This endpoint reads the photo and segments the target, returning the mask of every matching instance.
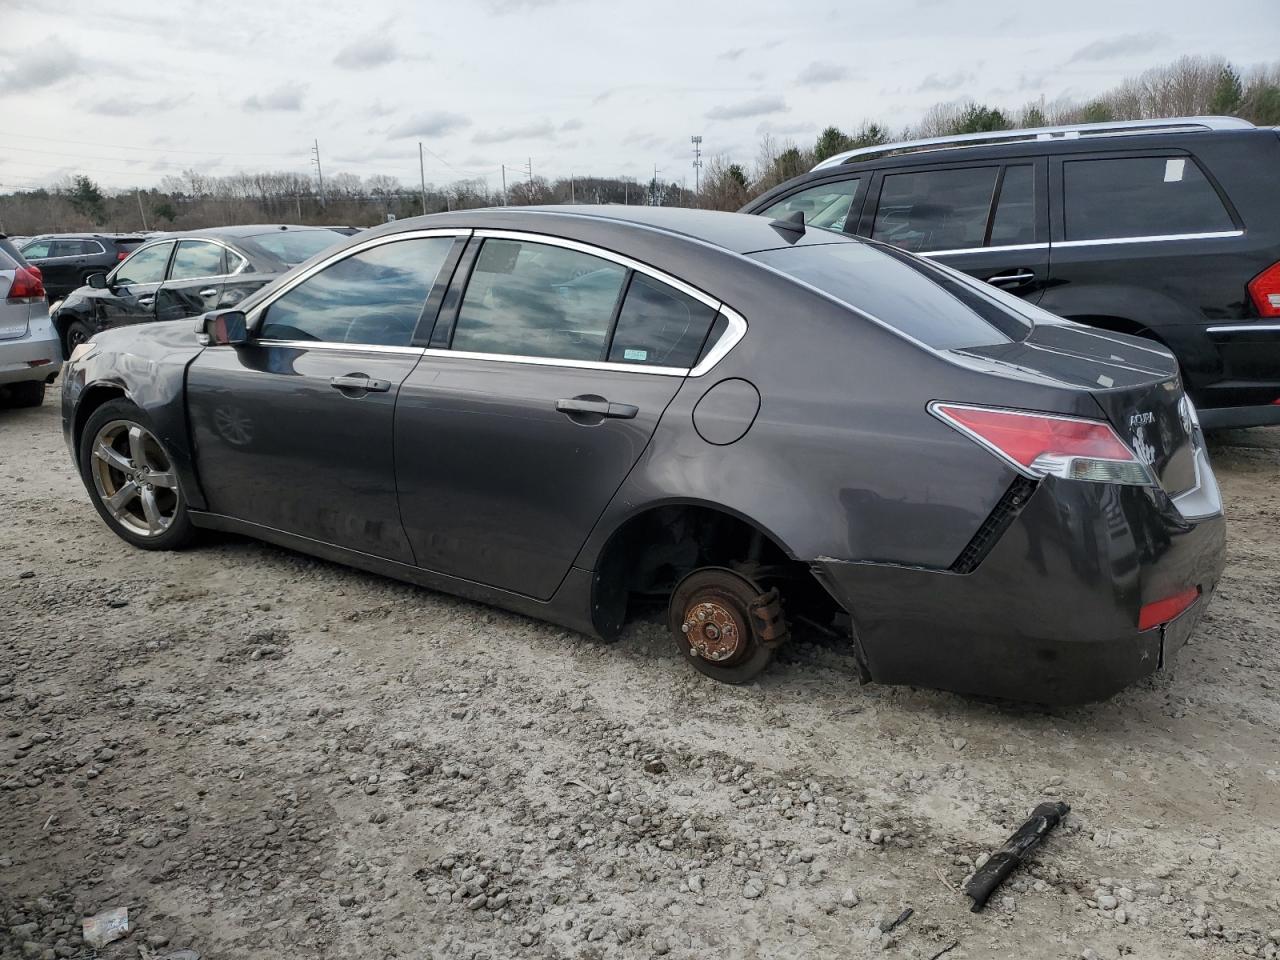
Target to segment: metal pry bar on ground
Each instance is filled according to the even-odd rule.
[[[973,900],[972,912],[981,912],[992,893],[1042,840],[1070,811],[1070,806],[1063,802],[1046,802],[1038,805],[1032,812],[1030,817],[983,866],[979,868],[965,886],[964,893]]]

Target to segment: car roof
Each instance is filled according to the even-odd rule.
[[[172,238],[195,237],[205,236],[226,239],[247,238],[282,231],[306,231],[329,230],[324,226],[310,226],[290,224],[245,224],[178,231],[164,235]]]
[[[772,221],[752,215],[700,209],[605,204],[483,208],[399,220],[370,232],[385,234],[441,226],[464,226],[477,228],[516,229],[553,233],[559,228],[570,231],[588,221],[630,229],[655,231],[693,240],[739,254],[786,246],[825,243],[859,242],[855,238],[811,227],[799,238],[773,227]]]

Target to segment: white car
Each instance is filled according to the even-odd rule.
[[[23,407],[40,405],[43,401],[46,385],[56,377],[63,361],[60,343],[49,313],[43,281],[39,271],[28,264],[8,239],[0,234],[0,404]]]

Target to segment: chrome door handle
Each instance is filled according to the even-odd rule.
[[[215,296],[218,292],[217,288],[211,287],[198,291],[198,296],[203,297],[210,297]]]
[[[633,404],[613,403],[606,400],[594,400],[578,398],[556,400],[556,410],[560,412],[592,414],[608,418],[627,419],[633,419],[637,416],[639,408]]]
[[[985,282],[995,285],[1007,284],[1012,285],[1019,285],[1033,281],[1036,275],[1031,271],[1027,270],[1019,270],[1009,274],[1001,274],[987,278]]]
[[[330,384],[334,389],[370,392],[388,392],[392,386],[389,381],[370,378],[357,375],[349,375],[347,376],[339,376],[331,378]]]
[[[155,300],[155,296],[145,296],[139,298],[138,301],[139,306],[146,307],[152,306]]]

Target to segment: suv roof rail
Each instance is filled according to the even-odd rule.
[[[1199,116],[1158,119],[1088,123],[972,133],[888,143],[858,148],[833,155],[814,166],[813,171],[834,167],[856,159],[896,152],[915,152],[957,146],[968,146],[1114,135],[1222,130],[1255,129],[1253,124],[1240,118],[1221,116]]]

